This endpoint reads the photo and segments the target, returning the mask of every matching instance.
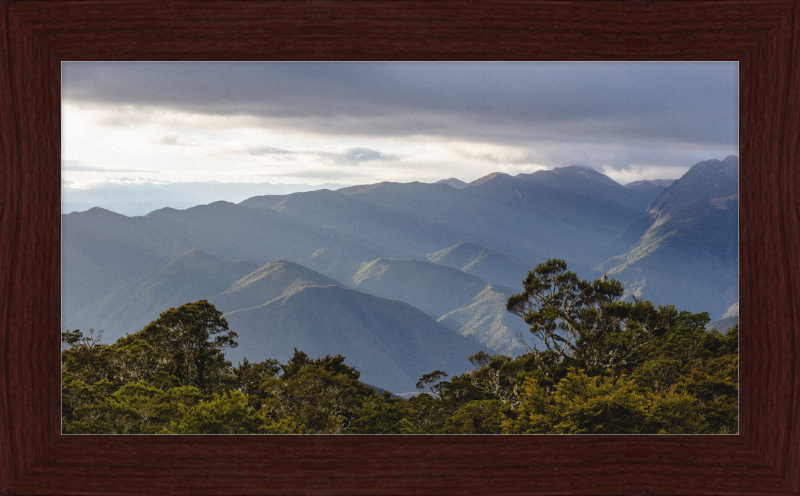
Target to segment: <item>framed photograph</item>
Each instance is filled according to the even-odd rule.
[[[800,26],[797,0],[770,2],[493,2],[485,4],[406,2],[156,2],[2,1],[3,56],[0,89],[2,179],[0,254],[0,494],[233,494],[583,494],[587,493],[732,494],[800,494],[800,432],[795,428],[800,406],[800,370],[797,366],[800,313],[796,283],[800,269],[800,214],[797,210],[795,169],[800,148]],[[739,434],[726,436],[506,435],[484,436],[287,436],[106,436],[62,434],[59,331],[62,319],[61,215],[63,123],[61,112],[62,63],[78,61],[708,61],[739,62],[739,225],[740,372]],[[357,160],[376,150],[353,148]],[[180,138],[166,135],[167,144],[175,145]]]

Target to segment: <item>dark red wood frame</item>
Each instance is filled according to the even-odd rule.
[[[495,1],[486,3],[398,1],[191,2],[126,1],[1,1],[2,45],[0,72],[0,155],[0,494],[386,494],[390,493],[493,494],[800,494],[800,304],[800,196],[798,162],[800,143],[800,0],[760,1],[598,2]],[[737,436],[407,436],[308,437],[304,436],[60,436],[59,369],[60,277],[60,61],[70,60],[400,60],[736,60],[740,62],[741,254],[741,434]]]

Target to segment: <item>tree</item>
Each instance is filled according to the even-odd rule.
[[[215,393],[209,401],[202,400],[196,405],[190,409],[177,422],[173,422],[169,428],[162,433],[193,434],[249,434],[254,433],[277,434],[288,434],[294,432],[295,426],[289,421],[273,423],[249,406],[246,395],[238,391],[232,391],[221,394]]]
[[[438,370],[438,369],[428,374],[424,374],[420,380],[416,384],[416,389],[423,389],[428,388],[430,392],[434,394],[440,398],[440,400],[444,401],[444,393],[446,389],[447,382],[445,380],[449,375],[445,372]]]
[[[261,412],[276,422],[283,420],[291,421],[299,433],[309,433],[337,434],[347,432],[362,407],[363,399],[377,395],[371,388],[358,381],[360,374],[356,369],[344,364],[345,357],[338,355],[332,357],[328,354],[323,358],[311,359],[304,353],[295,349],[294,355],[287,363],[279,366],[284,373],[279,377],[262,379],[258,392],[252,394],[261,399],[263,405]]]
[[[335,374],[317,365],[308,365],[286,380],[276,378],[265,380],[261,386],[265,394],[264,406],[261,411],[275,422],[288,419],[296,425],[299,433],[340,434],[347,430],[361,408],[363,396],[359,383],[343,374]]]
[[[516,360],[504,355],[490,355],[481,351],[467,358],[476,368],[467,372],[472,387],[494,398],[498,398],[503,404],[513,409],[519,405],[519,391],[522,384],[527,377],[526,366],[530,360]]]
[[[308,366],[314,365],[334,374],[339,374],[344,375],[352,380],[357,381],[360,376],[360,372],[353,367],[348,366],[344,363],[345,357],[338,354],[334,356],[326,355],[325,357],[312,360],[303,352],[294,348],[294,353],[292,358],[284,365],[280,365],[280,369],[284,372],[280,377],[284,380],[288,380]]]
[[[444,425],[449,415],[442,406],[442,402],[434,398],[428,394],[423,393],[410,398],[406,403],[409,413],[408,419],[416,433],[429,434],[438,433]]]
[[[408,419],[410,414],[406,402],[399,398],[392,398],[390,391],[384,391],[383,395],[376,394],[364,399],[360,410],[347,433],[372,434],[393,434],[414,433],[414,426]]]
[[[502,425],[507,419],[503,412],[504,408],[503,403],[497,400],[478,400],[465,403],[455,414],[448,418],[443,429],[439,432],[445,434],[498,434],[502,433]]]
[[[116,367],[117,377],[121,382],[130,383],[143,382],[149,385],[167,389],[172,386],[175,378],[169,372],[171,356],[162,350],[157,350],[149,343],[143,339],[136,339],[132,341],[118,342],[111,346],[113,353],[113,362]]]
[[[549,260],[527,276],[524,292],[509,299],[509,308],[526,319],[543,350],[532,349],[516,358],[479,352],[467,358],[475,369],[449,379],[440,369],[422,376],[416,386],[429,391],[406,400],[379,393],[359,380],[361,374],[340,355],[312,359],[298,349],[286,364],[268,358],[255,364],[245,360],[233,368],[222,351],[237,344],[221,313],[205,300],[170,309],[138,333],[126,336],[110,346],[100,343],[100,332],[85,336],[78,330],[62,332],[62,429],[64,433],[115,434],[184,433],[383,433],[387,434],[590,433],[738,433],[738,326],[724,334],[706,330],[708,314],[676,311],[672,305],[656,308],[648,302],[622,303],[619,283],[605,278],[591,283],[577,279],[560,260]]]
[[[586,375],[585,371],[572,369],[558,384],[553,392],[549,393],[541,388],[535,380],[530,379],[524,384],[523,400],[515,420],[509,419],[503,423],[504,433],[525,434],[615,434],[652,432],[652,419],[648,409],[650,405],[646,397],[638,392],[635,383],[623,377],[595,376]]]
[[[115,375],[113,360],[113,353],[107,345],[101,343],[102,330],[96,332],[91,328],[87,337],[78,329],[71,331],[67,330],[62,333],[62,340],[69,348],[62,350],[62,380],[78,380],[90,385],[98,381],[110,379]]]
[[[620,301],[623,294],[623,287],[619,281],[604,277],[593,282],[579,279],[575,273],[568,271],[565,261],[552,259],[537,266],[524,280],[524,292],[509,297],[506,310],[524,318],[535,338],[532,352],[548,351],[559,361],[570,358],[578,366],[594,373],[609,369],[619,370],[631,367],[642,349],[665,330],[675,318],[677,313],[673,306],[662,306],[657,309],[650,303],[634,299],[634,303]],[[546,350],[538,350],[537,341],[545,345]]]
[[[738,434],[738,325],[728,330],[724,336],[714,330],[705,334],[699,357],[688,361],[676,386],[677,391],[687,393],[696,397],[699,408],[709,425],[708,432],[726,434]],[[707,353],[711,356],[701,357]]]
[[[678,392],[675,387],[659,394],[637,387],[637,383],[623,375],[589,376],[584,371],[571,368],[565,378],[560,381],[552,392],[545,391],[534,379],[527,380],[523,388],[522,401],[515,418],[510,418],[502,422],[503,432],[518,434],[634,434],[639,433],[686,434],[709,433],[709,428],[695,397],[684,392]]]
[[[236,377],[236,388],[252,399],[259,397],[260,386],[265,379],[272,378],[281,370],[279,361],[274,359],[267,359],[261,362],[255,363],[251,363],[246,357],[233,371]],[[261,405],[253,405],[259,409]]]
[[[193,303],[187,303],[177,308],[171,308],[163,313],[140,332],[128,337],[133,339],[142,338],[153,346],[168,353],[175,367],[174,373],[183,384],[197,386],[204,394],[209,392],[209,379],[214,378],[218,383],[222,378],[217,375],[228,373],[230,363],[225,361],[223,349],[239,346],[234,338],[238,337],[235,332],[229,330],[227,321],[222,317],[223,313],[206,300],[201,300]]]

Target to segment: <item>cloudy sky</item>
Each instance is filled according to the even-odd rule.
[[[361,184],[383,181],[433,181],[453,177],[469,182],[492,172],[520,173],[576,164],[591,166],[623,184],[638,179],[676,178],[698,161],[738,154],[738,67],[736,63],[177,63],[72,63],[62,64],[62,183],[72,192],[120,186],[216,182],[224,183]]]

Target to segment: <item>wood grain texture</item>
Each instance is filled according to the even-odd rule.
[[[2,40],[0,67],[0,417],[0,494],[672,494],[800,494],[800,172],[800,0],[765,1],[611,2],[494,1],[485,3],[398,1],[195,2],[95,1],[0,1]],[[739,436],[319,436],[61,436],[59,364],[60,290],[60,61],[70,60],[400,60],[740,60],[740,225],[741,391]]]

